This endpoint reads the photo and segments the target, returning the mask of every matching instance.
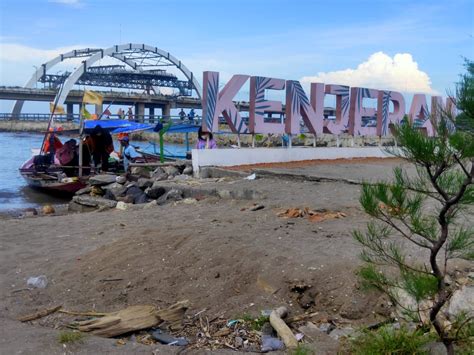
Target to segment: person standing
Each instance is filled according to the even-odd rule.
[[[185,121],[184,120],[186,116],[186,114],[182,108],[181,109],[180,113],[179,111],[179,116],[181,121]]]
[[[195,117],[195,114],[194,109],[193,110],[192,108],[188,114],[188,118],[190,122],[193,122]]]
[[[104,173],[108,171],[108,161],[110,153],[114,151],[113,141],[112,137],[109,132],[103,129],[101,125],[97,125],[94,129],[92,133],[91,137],[93,141],[94,148],[93,155],[94,162],[96,167],[101,163],[101,169]]]

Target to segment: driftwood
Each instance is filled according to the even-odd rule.
[[[287,311],[286,307],[279,307],[271,312],[270,317],[270,324],[275,330],[281,338],[285,345],[289,349],[293,349],[298,347],[298,342],[296,338],[290,329],[282,318],[283,318],[287,315]]]
[[[61,309],[62,305],[58,305],[60,306],[52,307],[54,308],[45,309],[35,313],[18,318],[19,321],[24,322],[30,321],[44,317],[57,311]]]
[[[104,337],[112,337],[134,331],[151,328],[165,322],[170,330],[176,330],[182,329],[184,315],[188,307],[189,302],[186,300],[177,303],[163,310],[157,310],[155,306],[149,305],[142,305],[132,306],[116,312],[106,313],[81,313],[67,312],[70,314],[101,316],[101,318],[96,318],[89,320],[77,322],[77,329],[84,332],[90,332],[96,335]]]
[[[286,323],[289,324],[296,322],[302,321],[313,317],[319,314],[319,312],[313,312],[315,313],[302,314],[291,317],[289,317],[286,319]]]
[[[183,321],[184,315],[189,306],[189,300],[183,300],[185,301],[180,301],[166,309],[160,310],[156,312],[157,316],[163,321],[167,323],[170,330],[179,330],[183,328]]]
[[[132,306],[116,312],[109,313],[104,317],[78,322],[78,330],[85,332],[91,332],[96,335],[104,337],[112,337],[133,331],[150,328],[160,323],[160,319],[156,314],[156,310],[155,306],[145,305],[139,306]]]
[[[77,312],[60,309],[58,312],[65,314],[77,316],[83,316],[96,317],[100,317],[108,315],[108,313],[89,312]]]

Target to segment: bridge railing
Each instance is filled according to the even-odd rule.
[[[167,121],[171,119],[174,123],[187,122],[201,123],[200,116],[196,115],[192,121],[187,117],[182,120],[178,115],[165,116],[159,115],[128,115],[120,116],[115,114],[113,115],[102,116],[102,119],[123,119],[135,122],[152,124],[163,120]],[[0,113],[0,121],[35,121],[39,122],[44,121],[48,121],[50,117],[50,114],[44,113],[23,113],[16,115],[9,113]],[[58,122],[68,122],[77,121],[81,118],[79,114],[54,114],[54,120]]]

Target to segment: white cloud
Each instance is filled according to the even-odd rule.
[[[49,2],[54,3],[62,4],[78,8],[78,7],[82,7],[84,4],[80,1],[82,0],[49,0]]]
[[[70,51],[74,49],[87,48],[93,48],[98,46],[84,45],[78,45],[65,47],[61,47],[53,49],[42,49],[11,43],[0,43],[0,85],[23,86],[34,72],[35,68],[59,55]],[[70,69],[77,66],[85,58],[75,58],[63,62],[54,67],[53,71]]]
[[[418,68],[418,64],[409,53],[397,53],[393,58],[382,52],[376,52],[370,56],[367,60],[358,65],[356,69],[350,69],[328,72],[321,72],[314,76],[306,76],[301,79],[302,83],[321,82],[328,84],[337,84],[378,89],[386,89],[413,93],[438,94],[431,86],[431,80],[428,74]]]

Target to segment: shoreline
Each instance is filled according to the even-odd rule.
[[[353,137],[347,134],[343,134],[338,137],[330,134],[323,134],[316,138],[316,146],[323,147],[336,147],[369,146],[394,146],[394,140],[392,136],[384,137],[365,137],[363,136]],[[47,122],[27,121],[0,121],[0,132],[18,132],[37,133],[44,132],[47,126]],[[255,147],[278,147],[282,146],[282,141],[280,136],[274,135],[257,135],[260,139],[254,140]],[[223,133],[213,135],[219,147],[227,147],[238,144],[237,135],[230,133]],[[139,132],[131,135],[131,140],[159,142],[159,134],[148,132]],[[312,135],[302,135],[293,137],[293,146],[313,146],[314,142]],[[164,134],[164,140],[166,143],[179,144],[185,144],[185,134]],[[240,135],[241,147],[252,147],[252,135]],[[65,129],[76,129],[77,125],[71,122],[61,122],[60,124]],[[192,147],[196,144],[197,138],[197,133],[189,133],[190,146]]]

